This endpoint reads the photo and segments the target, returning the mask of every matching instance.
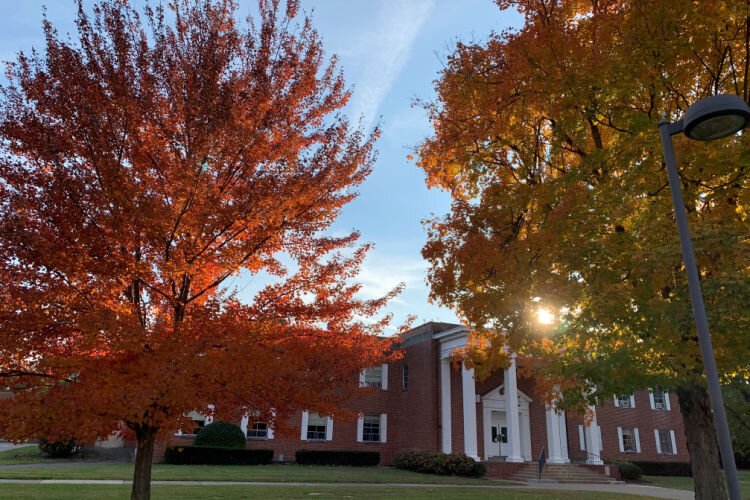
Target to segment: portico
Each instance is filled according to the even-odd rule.
[[[486,460],[499,457],[507,462],[526,462],[536,459],[532,453],[532,433],[546,432],[546,440],[540,442],[541,435],[536,434],[536,453],[545,445],[549,463],[569,463],[565,414],[550,407],[546,408],[545,425],[537,425],[533,430],[530,415],[530,404],[534,399],[518,389],[516,354],[510,353],[510,364],[504,371],[502,384],[481,395],[477,394],[474,370],[461,363],[460,374],[460,412],[456,410],[456,402],[451,399],[458,391],[452,390],[451,353],[466,346],[468,330],[462,326],[438,333],[433,337],[438,340],[440,365],[440,448],[445,453],[462,452],[476,460]],[[453,441],[455,429],[462,429],[463,449]],[[478,443],[482,443],[481,455]]]

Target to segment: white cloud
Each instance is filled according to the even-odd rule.
[[[408,259],[393,257],[377,257],[371,253],[363,264],[360,273],[354,280],[362,285],[360,294],[363,298],[370,299],[384,296],[400,284],[404,282],[406,291],[413,287],[423,287],[427,266],[426,260],[418,259]],[[392,299],[391,304],[407,305],[405,301],[400,296]]]
[[[365,127],[370,128],[377,115],[378,110],[407,61],[413,44],[420,29],[427,18],[434,4],[434,0],[385,0],[380,3],[380,8],[371,28],[354,41],[354,46],[343,55],[346,59],[355,60],[358,67],[357,84],[349,110],[350,115],[356,121],[362,116]]]

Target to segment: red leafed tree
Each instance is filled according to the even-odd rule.
[[[371,170],[375,137],[352,129],[339,113],[350,96],[334,60],[327,59],[309,19],[296,22],[297,1],[260,0],[258,19],[237,23],[235,1],[172,0],[166,8],[135,10],[123,0],[103,0],[89,14],[79,2],[76,39],[63,39],[45,19],[46,51],[20,55],[10,67],[0,106],[0,380],[16,394],[0,406],[0,434],[15,439],[39,437],[56,440],[73,436],[84,444],[130,428],[138,442],[132,498],[148,498],[154,442],[179,429],[187,412],[212,404],[236,418],[248,410],[279,427],[299,408],[331,413],[357,386],[357,372],[384,359],[383,344],[375,337],[388,319],[365,323],[389,299],[359,300],[354,279],[368,247],[356,245],[357,233],[342,237],[325,236],[325,231]],[[252,276],[265,271],[279,278],[243,304],[221,284],[234,275]],[[290,270],[274,257],[284,252],[295,263]]]

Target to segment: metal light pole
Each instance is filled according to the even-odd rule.
[[[726,475],[730,500],[741,500],[739,482],[722,395],[700,284],[680,183],[671,136],[683,132],[688,138],[705,141],[717,139],[734,134],[746,126],[750,118],[750,108],[742,99],[734,95],[718,95],[700,101],[689,107],[683,119],[670,123],[665,117],[660,121],[659,126],[671,193],[688,283],[697,332],[707,380],[708,388],[723,465]]]

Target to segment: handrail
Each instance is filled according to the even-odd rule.
[[[546,462],[545,451],[545,447],[543,447],[540,454],[538,461],[538,480],[541,480],[541,476],[543,468]]]

